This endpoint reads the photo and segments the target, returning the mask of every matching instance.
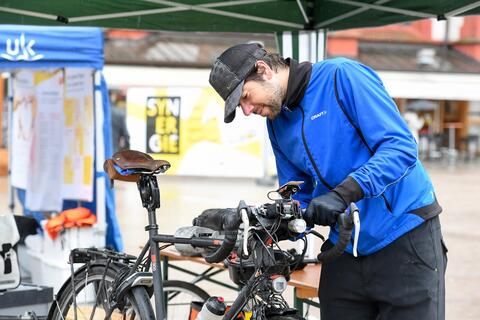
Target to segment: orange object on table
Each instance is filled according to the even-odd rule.
[[[96,221],[96,217],[89,209],[82,207],[77,207],[77,208],[65,210],[58,215],[49,219],[45,227],[47,232],[51,239],[57,239],[58,233],[65,229],[76,227],[81,227],[92,226]]]

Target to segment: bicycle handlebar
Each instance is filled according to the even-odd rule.
[[[346,211],[342,213],[338,216],[337,221],[339,225],[339,237],[337,243],[330,249],[324,252],[321,252],[317,257],[318,260],[323,263],[327,263],[332,261],[342,255],[351,239],[352,235],[352,231],[358,217],[359,208],[352,202]],[[356,257],[356,252],[353,253]],[[355,251],[356,251],[356,244],[355,246]],[[356,243],[358,239],[354,242]]]
[[[247,210],[248,212],[248,207],[243,200],[240,202],[236,212],[232,212],[231,214],[222,214],[222,227],[221,229],[225,231],[225,237],[220,247],[211,253],[204,256],[206,262],[211,263],[216,263],[221,262],[227,258],[230,254],[234,248],[237,240],[238,230],[240,226],[241,220],[240,215],[242,210]]]
[[[248,216],[252,214],[252,209],[242,200],[236,210],[234,209],[229,209],[218,214],[214,211],[210,212],[205,212],[207,215],[197,217],[194,221],[194,225],[198,225],[206,227],[212,226],[216,230],[223,230],[225,233],[225,237],[220,246],[213,252],[204,256],[205,260],[209,263],[217,263],[222,261],[228,257],[235,247],[237,239],[239,227],[242,222],[244,223],[244,233],[249,233]],[[345,250],[352,237],[352,229],[356,226],[353,253],[357,257],[356,250],[360,225],[358,214],[359,210],[355,203],[351,203],[345,212],[340,214],[337,219],[339,226],[339,237],[336,245],[327,251],[319,253],[316,259],[322,263],[327,263],[332,261],[339,257]],[[246,246],[247,236],[244,234],[243,253],[249,255]]]

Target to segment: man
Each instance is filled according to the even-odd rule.
[[[306,210],[304,218],[309,226],[318,225],[332,226],[328,241],[323,245],[323,251],[336,242],[338,238],[336,223],[337,215],[344,211],[349,203],[355,202],[360,209],[361,227],[358,249],[359,257],[353,258],[351,243],[343,255],[334,262],[323,265],[319,290],[322,320],[375,319],[444,319],[444,275],[446,264],[446,248],[443,243],[438,215],[442,211],[435,196],[432,184],[417,156],[417,146],[413,137],[376,73],[368,67],[344,58],[333,59],[313,64],[307,62],[301,63],[268,53],[257,44],[240,44],[228,49],[215,61],[210,76],[210,83],[225,101],[225,122],[232,122],[238,105],[246,115],[256,114],[267,118],[267,127],[275,156],[280,185],[292,180],[303,180],[302,190],[294,196]]]

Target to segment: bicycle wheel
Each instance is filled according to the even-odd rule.
[[[204,303],[209,298],[209,294],[199,287],[189,282],[173,280],[168,280],[163,282],[163,288],[167,302],[167,319],[178,320],[189,319],[191,303],[196,302]]]
[[[72,289],[71,280],[67,281],[60,291],[50,310],[48,319],[55,320],[60,320],[75,319],[79,320],[94,319],[105,319],[106,314],[106,310],[109,305],[109,301],[108,297],[111,293],[112,285],[119,270],[114,267],[109,267],[106,272],[104,281],[102,286],[102,281],[105,270],[105,265],[94,265],[88,268],[83,267],[77,271],[74,277],[74,291]],[[154,314],[149,299],[148,293],[144,287],[134,287],[125,295],[125,299],[111,314],[110,319],[155,319]],[[74,293],[75,292],[75,308],[74,305]]]

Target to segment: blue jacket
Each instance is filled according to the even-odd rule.
[[[361,188],[364,196],[357,204],[360,210],[361,226],[358,250],[360,255],[367,255],[376,252],[425,221],[440,213],[441,209],[436,200],[432,184],[422,164],[418,159],[416,142],[393,101],[386,91],[378,75],[370,68],[348,59],[338,58],[315,63],[311,68],[311,74],[306,79],[303,97],[297,99],[298,105],[285,105],[289,110],[284,110],[273,120],[267,120],[269,135],[275,156],[280,184],[295,180],[304,180],[301,191],[294,196],[305,208],[311,199],[333,189],[348,177],[353,178]],[[332,228],[329,239],[336,244],[338,237],[337,229]],[[289,83],[294,71],[291,64]],[[346,251],[352,252],[351,243]]]

